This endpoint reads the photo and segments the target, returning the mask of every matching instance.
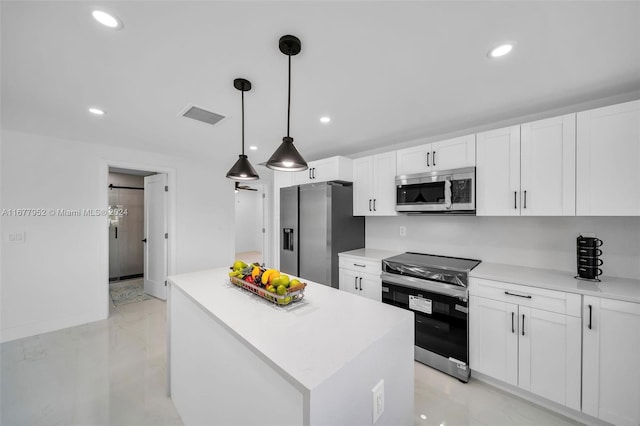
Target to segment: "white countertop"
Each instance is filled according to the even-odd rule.
[[[309,281],[302,300],[283,307],[277,306],[230,283],[228,276],[229,268],[215,269],[168,277],[173,291],[183,291],[213,318],[223,324],[244,343],[255,349],[256,354],[287,372],[290,377],[308,389],[312,389],[332,375],[356,356],[413,314],[411,312]]]
[[[368,248],[362,248],[349,251],[339,253],[339,255],[346,255],[359,257],[377,261],[381,261],[383,259],[401,254],[401,252],[397,252],[378,249]]]
[[[640,303],[640,280],[601,276],[601,283],[574,279],[575,273],[562,271],[527,267],[503,264],[483,262],[470,272],[471,277],[500,281],[574,293]]]

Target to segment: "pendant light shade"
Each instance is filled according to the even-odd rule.
[[[232,167],[227,173],[226,177],[234,180],[241,181],[257,180],[259,177],[255,170],[250,163],[248,159],[247,155],[241,154],[236,162]]]
[[[229,171],[227,172],[226,177],[237,181],[247,181],[260,179],[255,170],[250,163],[247,156],[244,153],[244,92],[251,90],[251,84],[248,80],[239,78],[234,80],[234,87],[242,92],[242,154],[239,155],[239,158]]]
[[[291,56],[297,55],[301,50],[301,42],[297,37],[290,35],[285,35],[280,38],[279,43],[280,52],[288,56],[288,98],[287,121],[287,136],[283,138],[283,142],[273,154],[266,164],[268,168],[278,171],[289,171],[293,172],[306,170],[309,166],[293,144],[293,138],[289,136],[290,128],[291,83]]]

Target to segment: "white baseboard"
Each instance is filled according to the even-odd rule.
[[[475,371],[471,370],[471,377],[526,400],[553,412],[583,423],[592,426],[612,426],[611,424],[583,413],[559,404],[536,395],[512,385]]]
[[[0,329],[0,343],[2,343],[49,332],[76,326],[104,319],[108,317],[98,312],[92,311],[68,317],[60,318],[54,320],[34,323],[19,326],[4,328]]]

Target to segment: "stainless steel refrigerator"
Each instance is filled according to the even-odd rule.
[[[323,182],[284,188],[280,189],[280,271],[337,288],[339,283],[338,253],[345,251],[364,247],[365,237],[365,226],[364,217],[353,217],[353,187],[350,183]]]

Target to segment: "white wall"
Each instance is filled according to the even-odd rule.
[[[397,217],[366,217],[366,247],[393,250],[400,252],[411,251],[450,256],[474,258],[487,262],[503,263],[576,272],[576,238],[582,232],[594,232],[604,241],[602,258],[604,275],[640,279],[640,217],[521,217],[415,216],[402,215]],[[399,237],[399,226],[406,226],[406,237]]]
[[[235,217],[236,229],[235,236],[236,252],[242,252],[255,251],[262,252],[262,242],[263,236],[262,232],[264,211],[262,203],[262,185],[258,185],[250,183],[246,185],[259,190],[258,191],[240,190],[235,194]]]
[[[1,173],[2,189],[0,204],[1,209],[37,208],[48,209],[95,209],[107,207],[107,165],[145,164],[162,171],[170,171],[170,225],[170,273],[180,273],[231,264],[233,260],[234,230],[233,185],[225,176],[224,167],[216,168],[212,160],[171,157],[151,153],[62,140],[36,135],[2,131]],[[108,314],[108,221],[103,217],[26,217],[2,216],[0,340],[5,341],[106,318]],[[8,233],[26,232],[26,243],[8,243]]]

